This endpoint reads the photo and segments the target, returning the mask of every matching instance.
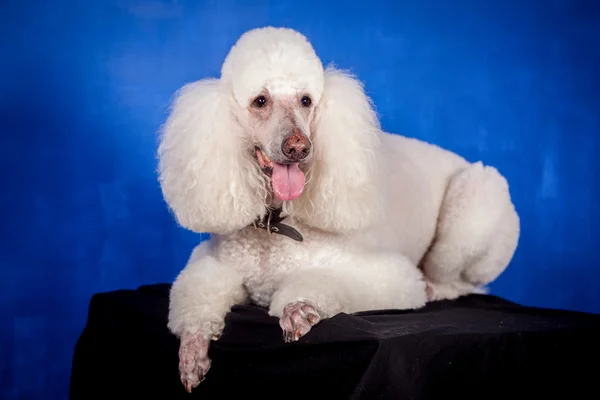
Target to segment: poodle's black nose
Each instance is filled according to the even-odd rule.
[[[298,162],[304,159],[308,156],[310,152],[311,146],[310,140],[303,134],[299,132],[295,132],[284,140],[282,144],[282,151],[286,158],[290,161],[294,162]]]

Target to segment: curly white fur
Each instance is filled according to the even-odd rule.
[[[160,180],[165,199],[173,210],[180,224],[194,231],[222,234],[240,229],[248,225],[259,215],[264,214],[264,179],[256,164],[244,151],[245,142],[242,127],[231,119],[233,105],[224,84],[217,80],[210,79],[189,84],[180,89],[164,128],[164,133],[159,149],[160,158],[159,162]]]
[[[271,315],[280,316],[285,306],[298,300],[313,303],[325,318],[337,313],[389,308],[406,309],[422,307],[428,300],[449,298],[480,291],[507,267],[516,249],[519,236],[519,218],[513,206],[506,180],[493,168],[468,162],[458,155],[417,140],[382,132],[374,109],[358,78],[335,68],[324,68],[307,39],[296,31],[272,27],[253,30],[243,35],[226,58],[220,79],[207,79],[185,85],[177,94],[170,115],[164,127],[158,152],[160,181],[166,201],[181,225],[196,232],[212,232],[211,240],[200,244],[172,286],[169,327],[177,336],[193,334],[212,339],[219,336],[225,316],[233,304],[251,300],[270,309]],[[269,177],[258,167],[254,146],[265,149],[270,156],[278,158],[281,139],[294,129],[312,141],[312,154],[303,165],[307,183],[299,198],[283,203],[287,217],[285,222],[303,234],[303,243],[250,226],[257,217],[263,217],[272,200]],[[253,107],[253,98],[263,94],[270,106],[259,110]],[[311,96],[311,107],[299,107],[300,96]]]
[[[291,208],[298,219],[308,225],[329,231],[341,233],[366,227],[380,216],[381,205],[376,195],[379,177],[375,154],[379,153],[381,131],[378,120],[369,98],[365,95],[362,84],[350,74],[330,67],[325,72],[323,97],[317,109],[314,123],[315,129],[313,141],[316,161],[308,174],[308,178],[311,182],[304,193]]]

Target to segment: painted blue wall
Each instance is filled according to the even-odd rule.
[[[172,280],[183,265],[198,236],[177,228],[163,203],[155,174],[156,132],[164,118],[171,94],[182,84],[203,77],[217,75],[227,51],[242,32],[253,27],[270,24],[294,27],[308,35],[322,59],[353,70],[364,80],[388,130],[431,141],[458,152],[474,161],[480,159],[497,166],[507,177],[522,221],[522,239],[513,264],[493,286],[493,293],[525,304],[600,312],[600,266],[597,259],[600,183],[600,3],[589,1],[398,1],[389,3],[352,1],[341,7],[333,1],[203,1],[181,0],[28,1],[6,0],[0,4],[0,235],[0,399],[66,398],[73,345],[84,325],[89,298],[96,292]]]

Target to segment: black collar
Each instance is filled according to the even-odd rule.
[[[279,208],[274,210],[270,209],[267,209],[267,213],[262,219],[258,218],[253,224],[254,227],[261,229],[265,229],[271,233],[280,234],[288,237],[294,240],[301,242],[303,241],[303,237],[297,230],[290,226],[282,223],[282,221],[286,218],[281,216],[282,208]]]

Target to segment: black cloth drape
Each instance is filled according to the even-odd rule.
[[[297,343],[285,344],[276,318],[270,317],[264,309],[253,306],[235,306],[227,316],[226,327],[220,340],[212,343],[210,353],[213,364],[204,382],[190,394],[185,392],[178,376],[178,340],[166,329],[169,284],[144,285],[136,290],[122,290],[95,294],[91,301],[87,323],[75,348],[71,379],[71,400],[97,398],[172,399],[341,399],[484,399],[592,398],[596,396],[600,354],[600,315],[522,306],[491,295],[473,295],[456,300],[435,302],[419,310],[365,312],[354,315],[340,314],[319,324]]]

